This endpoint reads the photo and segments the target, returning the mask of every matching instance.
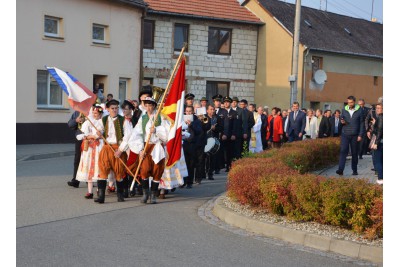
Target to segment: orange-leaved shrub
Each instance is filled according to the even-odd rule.
[[[291,219],[299,221],[313,221],[348,228],[360,233],[364,233],[366,237],[371,239],[383,236],[383,192],[380,186],[371,184],[364,179],[334,178],[323,177],[309,172],[317,170],[337,163],[339,157],[340,145],[338,138],[327,138],[286,144],[281,149],[273,149],[235,161],[228,175],[228,196],[242,204],[246,204],[256,208],[260,208],[272,213],[286,216]]]

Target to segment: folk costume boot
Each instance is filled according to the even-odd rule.
[[[107,180],[100,180],[100,178],[97,182],[98,186],[98,198],[95,199],[94,202],[103,203],[104,203],[105,199],[105,192],[107,184]]]
[[[123,180],[123,197],[125,198],[129,198],[129,176],[128,176],[124,179]]]
[[[155,182],[153,181],[151,185],[151,189],[150,202],[152,204],[156,204],[158,192],[159,182]]]
[[[140,202],[143,203],[147,203],[147,202],[149,198],[149,181],[147,178],[146,180],[142,180],[142,184],[143,196]]]
[[[123,178],[120,182],[116,182],[117,184],[117,196],[118,202],[124,202],[124,180]]]

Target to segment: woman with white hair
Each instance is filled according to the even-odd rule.
[[[304,136],[303,135],[303,140],[306,139],[316,139],[318,135],[317,121],[318,121],[316,117],[314,116],[314,112],[312,109],[308,109],[307,112],[306,123],[305,132],[306,132]]]

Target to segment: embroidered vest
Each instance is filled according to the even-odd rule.
[[[124,119],[126,119],[123,116],[117,115],[117,119],[115,120],[114,121],[114,126],[116,134],[117,139],[117,143],[120,144],[124,135],[123,128]],[[102,119],[104,127],[104,131],[103,135],[106,139],[108,136],[108,119],[109,115],[107,115],[102,118]]]
[[[149,117],[147,113],[145,113],[142,117],[142,126],[143,136],[143,140],[146,141],[145,139],[146,133],[146,126],[149,120]],[[155,127],[160,126],[161,124],[161,117],[162,116],[158,115],[155,125]]]

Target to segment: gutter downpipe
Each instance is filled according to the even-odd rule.
[[[140,68],[138,86],[139,86],[138,89],[140,93],[140,91],[142,86],[143,76],[143,52],[144,34],[144,20],[147,15],[148,6],[146,5],[142,12],[141,23],[141,31],[140,50]]]
[[[307,58],[308,55],[310,50],[306,45],[304,51],[306,51],[306,53],[303,52],[303,78],[302,95],[302,101],[301,106],[305,107],[304,106],[305,99],[306,83],[306,75]]]

